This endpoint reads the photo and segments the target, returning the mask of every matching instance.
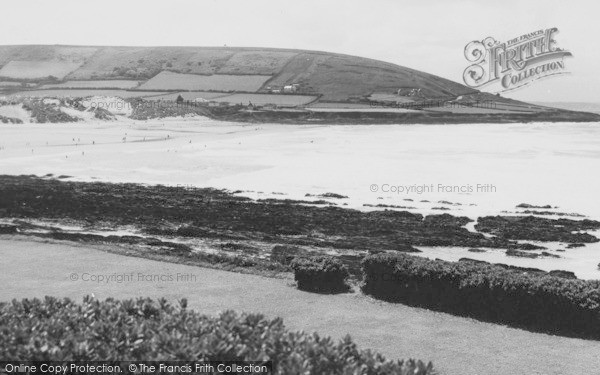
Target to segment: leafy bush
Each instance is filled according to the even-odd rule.
[[[600,280],[591,281],[566,278],[515,269],[507,269],[497,265],[472,262],[448,262],[440,260],[433,260],[401,254],[377,254],[368,256],[362,262],[364,277],[363,291],[378,298],[410,304],[490,321],[515,325],[535,330],[600,339]]]
[[[27,100],[22,106],[26,111],[30,112],[31,116],[36,122],[41,123],[76,122],[80,119],[71,116],[57,108],[51,105],[44,104],[43,100]]]
[[[338,259],[326,256],[314,256],[316,257],[296,258],[292,261],[291,266],[294,271],[294,275],[299,289],[316,292],[332,293],[346,291],[349,287],[345,284],[345,280],[349,275],[347,267]]]
[[[187,309],[184,299],[177,308],[162,299],[155,301],[149,299],[100,301],[86,296],[80,306],[70,300],[47,297],[43,300],[33,299],[0,304],[0,356],[3,360],[56,361],[135,361],[139,360],[238,361],[273,361],[274,374],[380,374],[426,375],[432,374],[431,364],[426,365],[420,361],[390,361],[378,354],[358,349],[348,336],[336,344],[330,337],[320,337],[317,333],[291,332],[286,329],[281,319],[269,320],[259,314],[239,314],[228,310],[213,318]]]

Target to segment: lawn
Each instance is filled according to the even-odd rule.
[[[0,242],[0,251],[3,261],[0,265],[0,301],[47,295],[71,297],[79,302],[84,295],[94,293],[97,298],[165,297],[173,301],[187,296],[191,308],[203,313],[213,314],[227,309],[263,313],[270,317],[280,316],[290,329],[313,331],[338,339],[349,333],[361,347],[370,347],[392,359],[410,357],[425,358],[433,361],[437,370],[444,375],[544,374],[549,375],[593,374],[600,368],[600,342],[545,335],[401,305],[372,300],[359,293],[332,295],[322,295],[299,291],[291,285],[291,279],[276,279],[122,256],[107,251],[126,251],[106,247],[95,249],[89,246],[64,243],[47,243],[15,240],[5,236]],[[81,280],[84,273],[98,275],[129,274],[155,275],[194,275],[175,281],[94,282]]]

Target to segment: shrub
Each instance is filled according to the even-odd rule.
[[[80,119],[71,116],[57,108],[51,105],[46,104],[41,100],[29,100],[23,104],[23,108],[31,113],[31,117],[38,123],[48,123],[71,122],[76,122]]]
[[[86,296],[80,305],[69,300],[47,297],[43,300],[33,299],[0,304],[0,358],[6,361],[136,361],[140,360],[235,361],[273,361],[274,374],[379,374],[432,375],[432,366],[419,361],[390,361],[378,354],[358,349],[355,343],[348,337],[336,343],[328,337],[320,337],[317,333],[291,332],[286,329],[281,319],[270,320],[259,314],[239,314],[228,310],[213,318],[187,309],[185,299],[176,307],[162,299],[155,301],[149,299],[100,301]]]
[[[294,275],[299,289],[316,292],[329,293],[341,292],[348,290],[348,286],[345,284],[345,280],[349,275],[347,268],[340,260],[332,257],[324,256],[314,256],[316,257],[296,258],[292,261],[291,266],[294,271]]]
[[[543,273],[504,268],[496,265],[474,262],[448,262],[440,260],[433,260],[401,254],[378,254],[368,256],[361,262],[364,275],[363,291],[378,298],[410,304],[490,321],[515,325],[535,330],[600,339],[600,280],[591,281],[565,278]]]

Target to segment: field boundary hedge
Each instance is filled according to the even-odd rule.
[[[291,263],[291,267],[294,271],[295,280],[299,289],[309,291],[323,293],[334,293],[347,291],[349,288],[345,281],[349,274],[347,267],[338,259],[330,256],[315,256],[306,258],[300,257],[295,257]]]
[[[470,262],[450,262],[439,260],[434,260],[402,254],[382,254],[368,255],[362,260],[363,279],[362,291],[376,298],[475,318],[492,322],[512,325],[532,330],[600,340],[600,280],[571,279],[505,268],[495,265]]]

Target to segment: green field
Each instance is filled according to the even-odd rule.
[[[290,107],[303,105],[311,102],[317,99],[316,96],[276,94],[244,94],[240,93],[216,98],[212,100],[219,102],[227,102],[233,104],[240,104],[247,105],[251,103],[255,105],[261,105],[272,104],[284,107]]]
[[[145,99],[150,100],[160,100],[175,101],[179,95],[185,100],[193,100],[199,98],[210,100],[215,98],[226,97],[232,95],[229,93],[216,92],[196,91],[181,91],[167,94],[163,94],[159,93],[155,95],[144,96]]]
[[[253,92],[258,90],[270,76],[250,75],[244,75],[240,76],[232,75],[212,75],[208,76],[204,75],[183,74],[164,71],[159,74],[140,86],[141,90],[207,90],[230,91],[246,91]]]
[[[453,107],[447,106],[449,107],[426,108],[423,110],[433,112],[445,112],[461,114],[513,114],[521,112],[512,110],[497,108],[491,108],[469,107],[464,107],[456,106],[458,107]]]
[[[223,91],[268,92],[267,87],[278,89],[286,85],[297,84],[299,94],[321,95],[323,100],[342,101],[364,99],[375,92],[395,92],[400,88],[412,87],[421,88],[423,93],[430,97],[452,97],[477,92],[460,84],[426,73],[389,63],[361,57],[322,52],[284,49],[216,47],[96,47],[74,46],[0,46],[0,68],[11,75],[43,79],[51,75],[67,81],[80,80],[92,81],[111,80],[144,81],[140,89],[173,90],[218,90]]]
[[[58,79],[62,79],[71,72],[78,68],[81,64],[76,62],[60,61],[20,61],[12,60],[0,69],[0,77],[3,77],[15,79],[38,79],[52,76]]]
[[[63,83],[42,85],[41,89],[59,88],[60,89],[76,89],[83,88],[98,89],[102,88],[121,89],[132,89],[139,86],[140,82],[131,80],[95,80],[91,81],[68,81]]]
[[[0,81],[0,87],[8,87],[21,86],[21,84],[20,82],[10,81]]]
[[[28,97],[26,96],[39,97],[78,97],[101,96],[111,96],[124,98],[137,97],[142,97],[156,95],[167,94],[166,92],[146,91],[109,90],[77,89],[50,89],[48,90],[35,90],[23,91],[12,94],[9,96],[21,96]]]

